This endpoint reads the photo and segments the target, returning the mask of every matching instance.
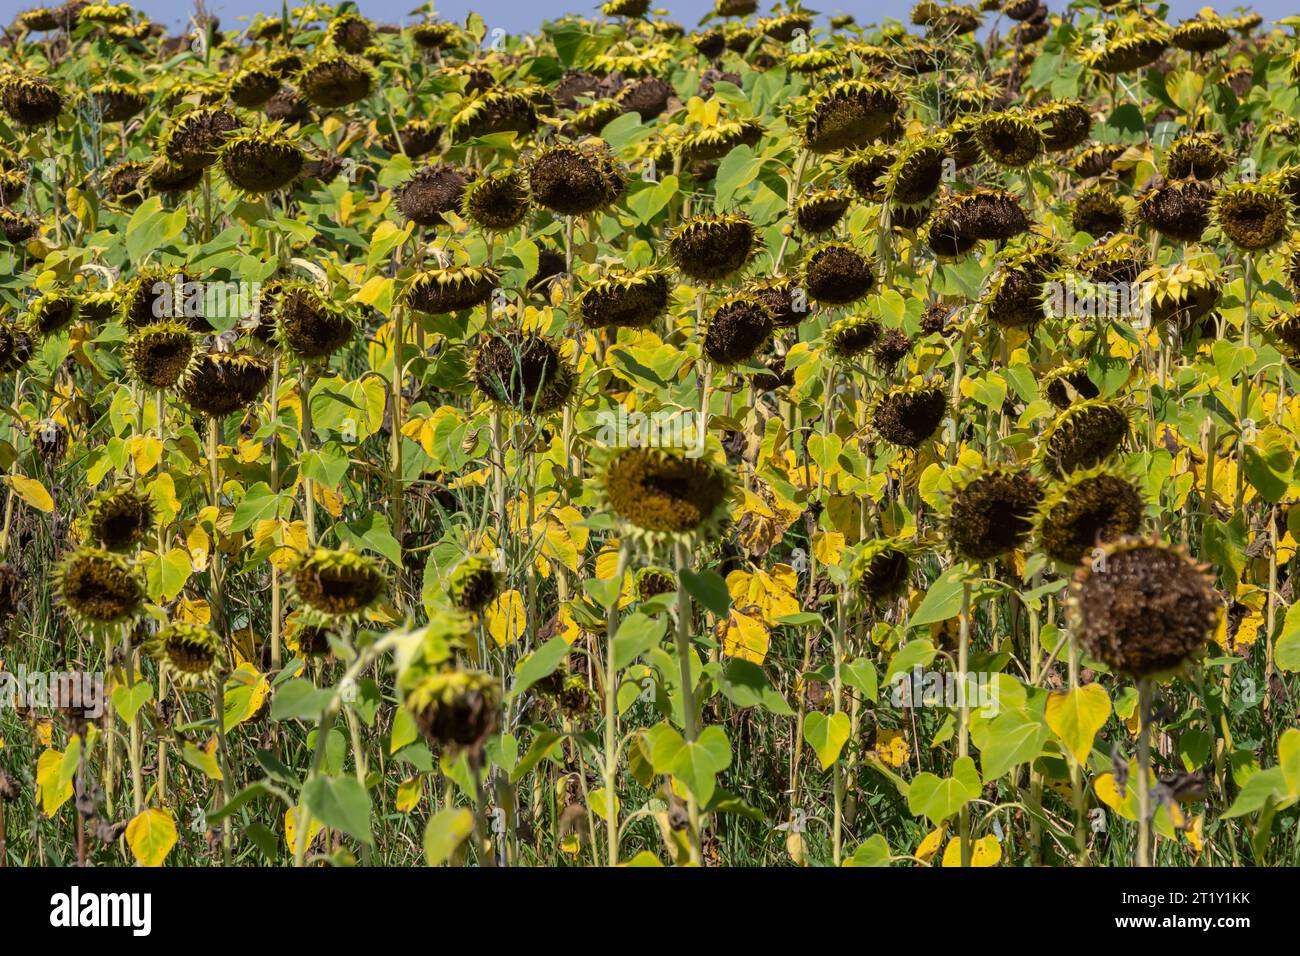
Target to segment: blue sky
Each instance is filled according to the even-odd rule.
[[[477,11],[494,27],[499,26],[514,34],[534,30],[544,20],[566,13],[592,13],[598,8],[598,0],[438,0],[437,9],[441,16],[462,21],[469,11]],[[851,12],[864,24],[891,17],[906,21],[914,0],[874,0],[870,4],[858,0],[807,0],[806,6],[826,14]],[[280,11],[280,0],[207,0],[208,9],[223,19],[229,29],[236,27],[240,16]],[[410,22],[409,12],[422,0],[357,0],[362,12],[377,22]],[[193,10],[187,0],[133,0],[133,5],[157,21],[170,25],[182,24]],[[667,10],[670,16],[690,28],[712,7],[712,0],[660,0],[655,5]],[[1249,6],[1270,21],[1297,13],[1294,0],[1259,0]],[[1191,16],[1205,5],[1204,0],[1169,0],[1172,21]],[[1217,8],[1226,15],[1238,6],[1234,3]],[[1059,0],[1048,0],[1050,8],[1058,9],[1064,4]],[[770,6],[770,0],[760,0],[760,10]],[[0,6],[7,6],[14,0],[0,0]],[[34,1],[23,6],[37,6]]]

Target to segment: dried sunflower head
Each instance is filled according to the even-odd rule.
[[[1094,143],[1081,150],[1071,163],[1075,173],[1084,178],[1096,178],[1113,171],[1113,164],[1127,150],[1123,145],[1108,143]]]
[[[614,158],[607,144],[600,140],[587,140],[580,144],[558,144],[541,149],[528,159],[526,165],[530,190],[536,203],[558,215],[573,216],[585,215],[609,206],[623,193],[626,181],[625,173]]]
[[[347,311],[327,299],[311,284],[297,281],[282,283],[276,290],[271,315],[278,344],[300,360],[310,362],[324,360],[346,345],[355,334],[355,323]]]
[[[297,561],[290,572],[290,589],[304,621],[320,626],[335,626],[360,620],[364,614],[387,599],[388,583],[378,562],[368,556],[356,552],[345,546],[339,549],[317,548]]]
[[[479,391],[490,401],[511,408],[521,414],[542,416],[551,414],[562,408],[574,394],[576,376],[571,363],[564,358],[556,344],[546,337],[530,333],[487,334],[472,356],[470,375]]]
[[[713,364],[726,367],[749,361],[764,347],[772,333],[771,315],[759,299],[744,292],[724,299],[709,320],[702,347],[704,354]]]
[[[408,281],[403,293],[403,300],[413,309],[430,314],[447,314],[477,307],[487,301],[499,285],[500,278],[496,271],[487,267],[454,266],[415,273]]]
[[[1086,360],[1080,359],[1062,365],[1048,372],[1040,381],[1040,389],[1057,409],[1065,409],[1076,401],[1097,398],[1100,391],[1088,375],[1088,364]]]
[[[128,559],[115,553],[95,548],[84,547],[71,553],[60,562],[54,574],[56,590],[60,601],[79,627],[96,633],[135,618],[141,611],[146,591],[137,569]]]
[[[63,97],[46,77],[28,73],[11,73],[6,75],[0,75],[0,106],[10,118],[23,127],[43,126],[57,121],[63,105]]]
[[[376,80],[369,66],[362,61],[346,55],[324,55],[302,70],[297,79],[298,90],[314,105],[327,109],[336,109],[352,104],[370,95]]]
[[[274,70],[267,67],[251,67],[240,72],[231,80],[230,97],[237,105],[247,109],[255,109],[263,106],[280,91],[282,84],[281,76]]]
[[[929,137],[917,141],[899,151],[897,158],[885,175],[885,194],[893,209],[918,206],[931,200],[942,182],[944,167],[946,138]]]
[[[886,144],[877,144],[848,154],[841,167],[841,171],[845,179],[860,198],[867,202],[880,203],[886,198],[886,175],[898,158],[897,150]]]
[[[1037,108],[1031,114],[1032,119],[1040,125],[1043,147],[1047,152],[1060,152],[1074,148],[1085,142],[1091,132],[1092,116],[1084,104],[1075,100],[1053,101]]]
[[[148,98],[137,89],[120,83],[109,82],[96,85],[91,90],[92,99],[99,112],[101,121],[107,123],[116,123],[128,121],[143,111],[148,105]]]
[[[285,187],[295,179],[302,170],[305,160],[303,151],[292,138],[286,135],[281,124],[274,122],[265,126],[240,132],[227,139],[218,154],[225,177],[232,185],[248,194],[259,195]]]
[[[1043,149],[1043,137],[1032,118],[1017,112],[1001,112],[983,115],[974,129],[975,137],[985,157],[999,166],[1022,167],[1036,159]]]
[[[887,85],[868,80],[852,79],[838,82],[813,97],[807,108],[807,115],[803,122],[803,135],[806,148],[814,153],[823,154],[839,150],[867,146],[882,135],[901,110],[901,102],[897,93]]]
[[[1102,237],[1124,231],[1127,219],[1125,207],[1119,198],[1111,190],[1099,185],[1086,188],[1076,196],[1071,208],[1071,224],[1076,231],[1083,232],[1095,237]]]
[[[87,539],[95,545],[108,551],[119,552],[130,551],[142,544],[154,527],[155,511],[152,500],[129,483],[103,491],[94,498],[81,519]]]
[[[129,337],[124,352],[125,362],[133,378],[141,384],[154,389],[172,389],[186,374],[195,356],[196,336],[185,323],[172,319],[141,326]]]
[[[443,213],[461,210],[468,184],[476,177],[471,170],[447,164],[439,163],[421,168],[395,190],[397,208],[406,219],[423,226],[435,226],[444,223]]]
[[[894,539],[877,538],[868,542],[854,560],[850,569],[850,584],[854,592],[867,604],[876,604],[890,600],[907,591],[912,559],[912,546]]]
[[[1129,434],[1130,422],[1124,410],[1116,403],[1107,399],[1097,398],[1073,403],[1059,414],[1042,435],[1040,441],[1040,456],[1047,471],[1057,477],[1064,477],[1079,469],[1091,468],[1103,463],[1120,449]]]
[[[800,198],[795,207],[795,221],[802,232],[814,235],[819,235],[833,231],[843,218],[852,202],[852,193],[843,189],[822,189],[807,194]]]
[[[771,317],[774,328],[795,328],[807,317],[809,312],[806,295],[793,278],[785,276],[775,276],[748,283],[744,288],[745,293],[759,300]]]
[[[1042,492],[1036,479],[1025,469],[985,467],[960,479],[949,495],[946,536],[950,546],[957,555],[971,561],[990,561],[1020,546],[1032,529],[1033,518],[1042,499]]]
[[[1248,253],[1271,248],[1289,235],[1292,215],[1291,203],[1274,179],[1266,178],[1256,182],[1240,182],[1227,185],[1215,198],[1212,212],[1215,225],[1237,248]]]
[[[469,139],[499,133],[514,133],[522,135],[534,132],[538,125],[538,115],[535,101],[536,91],[531,89],[492,88],[481,92],[470,99],[462,109],[453,116],[449,125],[449,135],[454,142],[463,142]]]
[[[146,652],[172,680],[174,686],[190,689],[207,687],[219,671],[223,658],[222,641],[215,631],[204,625],[176,620],[162,627],[145,645]]]
[[[1199,242],[1209,224],[1214,192],[1213,186],[1198,180],[1187,179],[1156,182],[1149,185],[1138,198],[1137,213],[1142,222],[1172,240],[1183,242]]]
[[[876,286],[876,263],[874,257],[865,255],[846,243],[830,242],[813,249],[806,258],[802,268],[802,287],[813,301],[829,305],[847,305],[869,294]]]
[[[656,448],[630,448],[617,450],[608,456],[595,481],[603,509],[612,513],[631,536],[652,544],[673,540],[691,545],[716,538],[727,519],[735,480],[729,471],[704,458],[691,458],[677,452]]]
[[[582,290],[575,303],[576,314],[586,328],[642,328],[654,322],[667,309],[670,293],[669,274],[665,269],[647,268],[634,271],[621,271],[603,275]]]
[[[671,570],[654,566],[644,566],[636,570],[633,579],[633,589],[637,600],[644,602],[663,594],[674,593],[678,587],[676,576]]]
[[[270,379],[270,365],[264,360],[251,354],[240,352],[207,352],[196,355],[181,384],[181,396],[194,411],[216,418],[220,418],[245,408],[254,402],[264,391]]]
[[[1121,537],[1138,532],[1146,505],[1141,493],[1134,483],[1112,469],[1097,467],[1076,472],[1049,489],[1037,516],[1037,538],[1043,551],[1055,561],[1072,565],[1084,562],[1100,547]]]
[[[881,325],[875,318],[864,315],[846,317],[835,322],[826,331],[825,338],[827,345],[836,356],[846,360],[854,358],[865,353],[874,347],[881,335]]]
[[[466,187],[463,202],[463,216],[482,229],[492,232],[508,231],[521,223],[527,215],[530,207],[530,199],[527,176],[520,168],[515,168],[475,180]]]
[[[40,222],[31,215],[2,206],[0,210],[0,232],[6,241],[12,245],[21,245],[36,235],[40,227]]]
[[[1208,14],[1201,14],[1179,24],[1173,31],[1170,39],[1172,44],[1182,50],[1200,53],[1212,51],[1228,45],[1231,41],[1229,24],[1216,15]]]
[[[27,326],[33,335],[46,336],[54,335],[66,328],[79,318],[80,304],[78,297],[70,293],[56,289],[40,295],[29,304],[26,319]]]
[[[412,714],[421,733],[428,742],[454,752],[469,751],[475,760],[484,742],[498,729],[500,718],[501,692],[499,682],[489,674],[456,669],[443,671],[424,677],[409,690],[405,697],[405,707]]]
[[[472,555],[465,558],[452,570],[448,584],[448,594],[453,604],[463,611],[475,614],[483,612],[501,593],[502,577],[493,567],[491,559],[480,555]]]
[[[219,108],[199,108],[184,114],[170,124],[160,144],[160,151],[177,170],[189,173],[206,168],[216,161],[219,149],[233,133],[240,129],[243,125],[233,113]]]
[[[414,25],[408,29],[409,34],[416,45],[422,49],[435,50],[445,49],[459,44],[463,37],[461,30],[455,23],[444,21],[434,21]]]
[[[370,24],[362,17],[353,13],[343,13],[330,20],[326,33],[327,40],[347,53],[362,54],[372,43],[372,32]]]
[[[1143,31],[1123,36],[1115,36],[1096,48],[1088,47],[1082,51],[1082,59],[1085,65],[1096,71],[1106,73],[1120,73],[1133,71],[1150,65],[1160,58],[1169,45],[1167,32],[1163,28]]]
[[[745,215],[724,213],[698,216],[686,220],[671,232],[668,239],[669,255],[675,267],[691,279],[707,282],[722,282],[736,275],[749,263],[758,242],[757,228]]]
[[[1072,580],[1068,605],[1074,636],[1092,657],[1118,673],[1143,678],[1170,671],[1199,656],[1217,625],[1222,608],[1207,570],[1174,546],[1152,539],[1125,537],[1109,543],[1095,562],[1079,566]]]
[[[1222,138],[1218,133],[1189,132],[1173,140],[1166,151],[1162,162],[1163,174],[1168,180],[1188,179],[1211,180],[1223,175],[1231,165],[1232,159],[1222,147]]]
[[[937,432],[948,408],[947,391],[939,381],[894,386],[883,392],[872,409],[871,420],[876,433],[887,442],[903,448],[916,449]]]

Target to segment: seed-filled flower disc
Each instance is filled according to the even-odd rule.
[[[632,448],[617,451],[609,456],[597,480],[602,503],[633,535],[651,543],[669,540],[697,541],[714,537],[727,519],[733,483],[731,473],[704,458],[692,458],[666,449]]]
[[[160,629],[145,645],[145,650],[158,664],[161,670],[168,675],[174,685],[187,689],[206,688],[217,673],[223,660],[223,649],[220,637],[208,626],[182,621],[173,621]]]
[[[0,106],[9,117],[21,126],[28,127],[44,126],[57,120],[63,105],[63,97],[47,78],[32,74],[11,74],[0,77]]]
[[[652,324],[667,308],[670,294],[669,275],[665,270],[649,268],[641,270],[602,276],[582,290],[576,302],[576,314],[586,328],[640,328]]]
[[[296,143],[286,135],[277,123],[240,133],[229,138],[219,152],[222,169],[229,183],[248,194],[259,195],[285,187],[300,174],[306,157]]]
[[[876,283],[874,258],[863,254],[847,244],[839,243],[828,243],[813,250],[806,259],[803,268],[803,286],[811,300],[830,305],[845,305],[858,300],[872,291]]]
[[[82,520],[88,539],[96,545],[110,551],[122,552],[129,551],[143,544],[154,528],[155,512],[152,500],[132,485],[127,484],[101,492],[93,499]]]
[[[625,186],[625,176],[606,144],[598,140],[590,140],[580,144],[560,144],[541,149],[529,159],[527,165],[528,182],[534,200],[546,209],[563,216],[581,216],[607,207],[621,195]]]
[[[771,316],[760,300],[752,296],[741,294],[725,299],[709,320],[702,347],[704,355],[712,362],[721,366],[731,366],[750,360],[766,344],[772,333]]]
[[[472,171],[444,163],[440,163],[425,167],[415,173],[395,191],[397,209],[409,220],[423,226],[435,226],[445,222],[443,214],[461,209],[468,184],[475,178]]]
[[[530,333],[512,333],[487,335],[475,352],[471,364],[471,377],[479,391],[490,401],[508,407],[521,414],[541,416],[556,412],[572,398],[575,382],[575,374],[571,364],[562,355],[556,344],[548,338]]]
[[[1106,546],[1101,556],[1078,567],[1071,585],[1069,608],[1075,635],[1090,656],[1121,674],[1145,677],[1169,671],[1200,655],[1217,624],[1222,607],[1206,569],[1173,545],[1126,536]]]
[[[500,718],[501,692],[499,683],[490,675],[476,671],[448,670],[425,677],[407,692],[405,703],[421,733],[430,744],[453,750],[476,749],[497,730]]]
[[[866,146],[882,134],[901,109],[901,102],[894,89],[879,83],[855,79],[842,81],[817,94],[809,105],[803,131],[806,148],[815,153],[826,153],[843,149]]]
[[[448,594],[454,605],[464,611],[475,614],[481,613],[500,594],[502,582],[500,574],[495,571],[489,558],[480,555],[468,556],[452,570],[448,584]]]
[[[688,219],[670,233],[668,243],[668,253],[675,267],[689,278],[706,282],[721,282],[735,276],[748,264],[755,250],[757,242],[757,229],[747,217],[734,214],[711,214]]]
[[[1130,424],[1127,416],[1119,404],[1100,398],[1073,403],[1059,415],[1045,431],[1040,441],[1040,454],[1047,470],[1056,476],[1065,476],[1080,468],[1090,468],[1102,463],[1119,450],[1129,433]]]
[[[109,551],[93,548],[83,548],[66,556],[55,571],[57,593],[63,606],[78,625],[89,630],[98,630],[116,625],[134,618],[140,613],[145,595],[144,583],[137,570],[127,558]]]
[[[302,71],[297,78],[297,86],[306,98],[319,107],[330,109],[339,108],[356,102],[369,95],[373,87],[374,77],[368,66],[360,61],[344,55],[323,57]]]
[[[878,435],[886,441],[904,448],[915,449],[937,432],[948,407],[947,391],[940,382],[896,386],[885,391],[878,400],[872,414],[872,423]]]
[[[219,418],[245,408],[256,400],[266,388],[270,378],[270,367],[266,361],[248,353],[202,353],[195,358],[182,383],[181,392],[183,398],[194,411]]]
[[[884,602],[906,592],[911,568],[910,548],[889,538],[877,538],[868,542],[853,563],[850,572],[850,581],[856,592],[867,602]]]
[[[877,343],[882,332],[881,323],[869,316],[852,316],[837,321],[828,328],[825,336],[827,344],[835,355],[843,359],[851,359],[867,352]]]
[[[346,548],[330,549],[318,547],[297,562],[290,573],[290,586],[303,618],[320,626],[356,621],[388,597],[388,583],[379,565],[374,559]]]
[[[1145,503],[1140,491],[1131,481],[1112,471],[1097,468],[1078,472],[1051,488],[1039,511],[1037,537],[1043,550],[1055,560],[1065,564],[1078,564],[1090,559],[1097,549],[1110,542],[1138,531],[1144,514]]]
[[[989,561],[1019,547],[1032,530],[1033,518],[1043,496],[1037,480],[1024,469],[986,468],[962,480],[950,494],[946,539],[955,553],[970,561]]]

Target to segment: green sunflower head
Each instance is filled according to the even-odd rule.
[[[206,688],[221,669],[223,658],[222,641],[215,631],[204,625],[181,621],[172,621],[160,629],[145,645],[146,652],[172,680],[173,685],[186,689]]]

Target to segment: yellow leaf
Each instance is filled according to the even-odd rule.
[[[877,734],[874,751],[881,761],[888,766],[896,768],[902,767],[910,757],[910,750],[907,740],[902,731],[895,729],[880,729]]]
[[[845,547],[845,535],[840,532],[822,532],[814,536],[812,549],[813,554],[821,565],[827,567],[838,566]]]
[[[161,440],[152,435],[133,435],[130,441],[130,453],[138,474],[145,475],[154,469],[161,458],[163,447]]]
[[[186,543],[192,568],[196,572],[201,572],[207,569],[211,545],[211,540],[207,532],[200,525],[196,524],[191,528],[186,537]]]
[[[524,631],[526,623],[526,617],[522,597],[518,589],[511,589],[498,597],[485,611],[485,619],[488,631],[499,647],[504,647],[515,642]]]
[[[423,779],[419,774],[402,782],[399,786],[395,800],[395,808],[401,813],[410,813],[419,803],[422,793],[422,785]]]
[[[17,475],[8,475],[3,478],[21,499],[32,507],[40,511],[48,513],[52,511],[54,506],[52,498],[41,482],[36,480]]]
[[[297,807],[290,807],[285,812],[284,817],[286,844],[290,850],[296,850],[297,842]],[[323,824],[307,815],[308,823],[307,840],[308,846],[312,843],[323,828]]]
[[[972,843],[971,868],[996,866],[1002,855],[1001,847],[995,836],[990,834]],[[961,837],[955,837],[946,845],[941,865],[945,867],[961,867]]]
[[[177,841],[177,832],[172,816],[164,811],[151,808],[143,811],[128,823],[125,833],[127,842],[135,859],[142,867],[157,867],[161,865]]]
[[[914,854],[919,859],[928,863],[933,859],[946,835],[946,825],[930,832],[919,844]]]
[[[37,763],[36,786],[38,800],[46,817],[51,817],[74,794],[71,780],[65,781],[62,777],[64,753],[47,748],[40,756]]]
[[[343,498],[341,494],[326,488],[318,482],[313,482],[312,486],[314,499],[334,518],[340,518],[342,514]]]
[[[764,661],[769,645],[769,631],[762,621],[757,618],[733,608],[728,614],[722,639],[722,650],[724,657],[737,658],[761,665]]]
[[[1111,704],[1104,688],[1097,682],[1066,692],[1055,692],[1049,696],[1045,710],[1045,719],[1051,729],[1066,745],[1080,765],[1085,764],[1091,751],[1096,734],[1105,723],[1111,712]]]
[[[590,790],[588,802],[590,808],[597,817],[604,820],[608,811],[608,801],[605,795],[604,787]],[[621,807],[617,794],[614,794],[614,809],[617,814]]]
[[[177,619],[193,624],[208,624],[211,619],[211,609],[206,600],[198,599],[183,598],[176,604],[175,615]]]

